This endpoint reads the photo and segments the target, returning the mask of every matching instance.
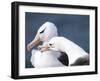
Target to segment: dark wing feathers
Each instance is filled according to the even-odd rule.
[[[69,65],[69,60],[67,54],[63,52],[59,52],[61,53],[61,55],[58,59],[61,63],[67,66]]]
[[[73,66],[80,66],[83,65],[81,66],[85,65],[89,65],[89,55],[86,55],[88,56],[78,58],[73,64],[70,65]]]

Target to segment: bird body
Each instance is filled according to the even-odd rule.
[[[32,49],[31,55],[32,53],[31,59],[32,60],[30,60],[32,65],[37,68],[46,67],[55,67],[67,65],[69,64],[65,62],[65,65],[64,62],[62,64],[60,59],[59,61],[59,59],[61,55],[61,53],[59,52],[57,52],[50,50],[42,52],[38,50]],[[44,44],[49,41],[52,37],[54,37],[58,36],[57,29],[57,27],[55,26],[56,25],[50,22],[47,22],[45,23],[41,26],[37,32],[36,36],[35,37],[32,42],[31,42],[27,45],[27,49],[30,50],[30,48],[32,48],[36,43],[37,45],[39,41],[42,41],[43,43]],[[66,60],[64,57],[64,61],[68,61],[68,57],[66,55]]]
[[[89,53],[85,52],[85,50],[81,48],[81,47],[70,40],[64,37],[53,37],[48,43],[49,50],[50,49],[55,51],[59,51],[66,52],[67,56],[68,54],[69,61],[69,65],[73,64],[78,58],[83,57],[81,58],[88,56],[88,54]],[[44,47],[45,47],[45,46],[44,45]]]
[[[60,54],[60,52],[54,52],[54,51],[46,51],[41,53],[41,51],[39,51],[38,50],[35,53],[32,53],[31,61],[32,65],[34,65],[36,68],[57,67],[57,66],[60,66],[60,67],[64,66],[57,58],[55,54],[57,54],[57,53]],[[32,52],[34,52],[34,50]],[[54,53],[56,53],[54,54]]]

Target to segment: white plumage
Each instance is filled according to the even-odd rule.
[[[41,53],[38,49],[34,54],[34,50],[32,50],[32,54],[31,61],[32,65],[36,67],[36,68],[45,67],[51,67],[64,66],[57,58],[55,55],[56,53],[57,55],[57,52],[51,51],[45,51]],[[59,53],[59,52],[58,51],[58,53]]]
[[[55,51],[59,51],[66,52],[67,56],[68,54],[69,60],[69,65],[73,64],[78,58],[82,58],[86,59],[83,57],[88,57],[88,53],[86,52],[79,46],[70,40],[66,39],[68,38],[60,37],[53,37],[49,42],[42,47],[42,48],[46,48],[47,50],[47,48]],[[43,50],[42,49],[42,51],[43,51]]]
[[[59,52],[52,51],[50,50],[42,52],[38,50],[32,49],[32,50],[31,54],[32,52],[31,61],[32,65],[37,68],[46,67],[51,67],[64,66],[58,59],[60,57],[61,53]],[[31,42],[27,45],[27,49],[29,50],[36,44],[40,41],[44,42],[42,43],[44,44],[49,41],[52,37],[58,36],[57,29],[55,25],[56,24],[54,24],[50,22],[47,22],[43,24],[39,29],[36,35],[36,36],[32,42]],[[40,45],[39,47],[41,47]]]

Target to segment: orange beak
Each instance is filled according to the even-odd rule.
[[[46,51],[49,49],[49,45],[47,44],[46,44],[42,46],[41,51],[41,52]]]
[[[46,49],[50,48],[49,47],[48,43],[47,45],[46,43],[43,47]]]

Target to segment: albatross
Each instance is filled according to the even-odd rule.
[[[78,45],[70,40],[64,37],[53,37],[49,42],[45,44],[41,47],[41,51],[48,50],[48,49],[51,50],[56,51],[60,51],[65,52],[68,56],[69,60],[69,64],[70,66],[79,65],[89,65],[89,54],[83,49]]]
[[[39,44],[40,41],[42,41],[43,45],[47,42],[53,37],[54,37],[58,36],[57,29],[56,25],[54,23],[50,22],[45,22],[38,30],[36,35],[34,39],[27,45],[27,50],[30,51],[30,49],[31,49],[32,49],[32,51],[31,51],[32,57],[31,55],[31,60],[30,60],[33,67],[37,68],[46,67],[53,67],[64,66],[68,66],[68,61],[69,63],[68,58],[68,57],[65,53],[61,52],[57,52],[52,50],[47,50],[43,52],[39,51],[41,50],[35,49],[33,48],[33,49],[32,48],[32,47],[36,46],[35,45]],[[42,45],[39,45],[38,48],[41,48]]]

